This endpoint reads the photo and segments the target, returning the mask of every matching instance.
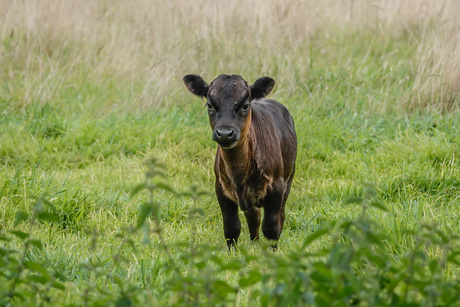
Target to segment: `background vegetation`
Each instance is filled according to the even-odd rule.
[[[460,283],[459,279],[460,129],[460,4],[456,1],[370,1],[358,0],[336,1],[201,1],[78,1],[50,0],[46,1],[0,1],[0,305],[184,305],[240,305],[397,306],[459,306]],[[212,166],[216,145],[212,142],[203,102],[189,94],[180,80],[187,73],[201,74],[208,82],[221,73],[237,73],[250,82],[266,74],[278,82],[270,97],[283,102],[293,113],[299,140],[298,168],[288,205],[285,227],[277,253],[269,252],[265,242],[251,243],[244,225],[238,253],[226,252],[220,213],[214,194]]]

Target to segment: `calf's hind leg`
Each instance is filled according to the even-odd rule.
[[[250,239],[253,240],[258,240],[259,238],[259,229],[261,222],[260,209],[254,206],[253,206],[248,209],[248,210],[244,212],[247,222],[250,234]]]
[[[280,211],[281,229],[283,229],[284,222],[285,218],[285,205],[290,192],[293,179],[294,175],[294,171],[289,178],[287,182],[286,189],[284,193],[283,194],[283,198],[281,207]]]
[[[265,237],[270,240],[278,240],[281,234],[283,225],[284,219],[283,188],[279,189],[274,189],[269,192],[266,196],[264,200],[264,216],[262,224],[262,231]]]

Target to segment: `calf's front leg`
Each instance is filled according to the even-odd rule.
[[[224,232],[225,238],[229,249],[237,244],[238,238],[241,232],[241,223],[238,214],[238,205],[224,195],[220,184],[216,181],[216,193],[220,207],[222,212]]]

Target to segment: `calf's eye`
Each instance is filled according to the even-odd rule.
[[[248,111],[250,107],[250,104],[245,104],[242,108],[243,111]]]
[[[214,107],[210,104],[208,103],[206,104],[208,111],[213,111],[214,109]]]

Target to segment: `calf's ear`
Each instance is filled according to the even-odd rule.
[[[270,93],[273,88],[275,84],[275,82],[272,78],[268,77],[262,77],[255,81],[255,82],[251,87],[251,93],[252,99],[256,99],[265,97],[266,96]]]
[[[206,97],[208,92],[209,86],[203,79],[203,78],[198,75],[196,75],[190,74],[192,75],[187,75],[183,77],[183,81],[188,90],[192,93],[200,97]]]

